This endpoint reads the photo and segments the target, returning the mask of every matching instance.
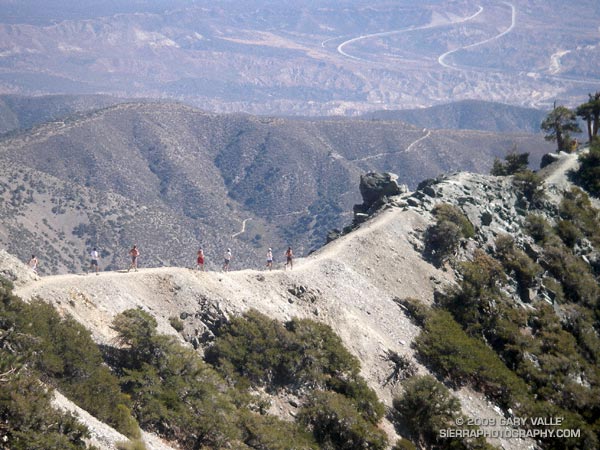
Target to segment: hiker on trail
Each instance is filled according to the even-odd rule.
[[[138,270],[138,258],[140,254],[139,250],[135,244],[129,252],[129,254],[131,258],[131,263],[128,272],[132,269]]]
[[[35,255],[32,254],[30,259],[28,262],[29,267],[31,268],[33,272],[37,275],[37,270],[39,261],[38,260]]]
[[[228,248],[224,256],[224,263],[222,269],[223,271],[227,272],[229,269],[229,265],[232,257],[231,250],[232,249]]]
[[[273,259],[272,250],[270,247],[267,252],[267,260],[266,267],[270,270],[272,270]]]
[[[197,265],[196,270],[200,269],[200,270],[204,271],[204,255],[203,250],[204,249],[200,248],[197,253]]]
[[[90,269],[94,269],[95,268],[96,275],[98,275],[99,267],[98,261],[99,259],[99,254],[96,248],[97,247],[94,247],[90,254],[91,260]]]
[[[290,266],[290,270],[293,269],[293,253],[291,247],[288,247],[288,248],[285,253],[286,261],[284,267],[286,271],[287,269],[288,264]]]

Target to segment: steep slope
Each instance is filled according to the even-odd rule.
[[[411,321],[398,299],[414,298],[424,306],[434,302],[434,291],[455,285],[454,270],[458,269],[447,264],[437,268],[422,258],[425,231],[433,222],[432,212],[436,205],[447,203],[457,206],[475,227],[475,235],[457,248],[458,258],[469,259],[479,249],[493,254],[499,235],[509,235],[547,268],[548,272],[536,275],[526,291],[519,291],[513,281],[503,284],[503,299],[514,303],[515,310],[532,314],[532,322],[543,321],[544,325],[526,322],[509,324],[516,326],[516,334],[539,340],[529,357],[541,364],[554,364],[556,357],[568,357],[547,347],[559,336],[563,347],[576,354],[575,339],[566,335],[568,327],[562,322],[576,312],[597,306],[597,286],[587,286],[578,305],[571,296],[581,287],[574,285],[571,292],[550,284],[550,277],[560,276],[549,264],[545,249],[525,231],[529,215],[533,213],[552,221],[556,220],[558,193],[569,186],[568,173],[576,164],[574,155],[557,155],[558,162],[541,172],[543,182],[553,194],[539,200],[540,206],[536,206],[525,197],[512,177],[494,177],[462,172],[443,176],[424,182],[419,190],[391,198],[387,205],[353,231],[339,238],[307,257],[297,260],[293,270],[283,271],[279,260],[275,271],[198,272],[180,268],[143,269],[134,273],[109,272],[98,275],[63,275],[32,279],[18,262],[6,255],[0,259],[3,272],[22,279],[15,293],[26,299],[40,297],[53,304],[63,314],[70,314],[87,327],[99,344],[114,345],[115,332],[109,327],[116,314],[131,308],[142,308],[156,318],[159,331],[185,340],[201,350],[212,341],[215,323],[253,308],[281,321],[296,317],[312,318],[330,325],[361,363],[363,376],[388,406],[401,387],[388,380],[394,369],[385,356],[389,350],[407,356],[423,375],[429,372],[413,346],[421,328]],[[461,400],[463,412],[478,423],[500,423],[514,414],[504,405],[504,412],[478,392],[463,387],[453,393]],[[580,265],[599,253],[583,240],[569,252],[564,248],[563,257],[578,264],[578,276],[596,282],[590,268]],[[598,381],[592,371],[582,375],[580,365],[567,370],[568,389],[592,397]],[[508,434],[491,442],[508,449],[537,448],[541,443]],[[565,400],[552,389],[543,393],[552,400],[546,407],[561,405]],[[599,351],[594,346],[595,331],[592,323],[586,343],[590,352]],[[170,325],[172,316],[182,319],[184,329],[179,333]],[[395,433],[390,423],[383,423],[390,437]],[[294,412],[295,406],[286,405],[285,413]],[[109,439],[103,448],[113,448],[114,442]],[[558,237],[552,244],[557,250],[561,244]],[[591,367],[585,359],[580,359],[581,364]],[[537,357],[548,354],[547,362]],[[598,236],[587,236],[595,242]],[[579,403],[568,412],[576,411]]]
[[[341,119],[331,120],[298,120],[210,114],[175,103],[136,103],[118,105],[76,118],[42,125],[30,131],[0,141],[0,160],[5,168],[0,178],[2,187],[0,241],[10,251],[25,260],[31,253],[39,253],[47,263],[41,265],[44,274],[80,270],[91,245],[106,250],[104,266],[122,267],[115,255],[123,255],[135,241],[145,249],[144,265],[191,265],[197,245],[207,246],[212,261],[218,261],[225,247],[233,247],[239,266],[257,267],[267,247],[285,248],[290,243],[301,255],[322,244],[328,230],[344,226],[350,219],[344,213],[360,200],[356,185],[359,175],[370,170],[398,172],[401,182],[413,187],[424,177],[431,177],[450,170],[488,171],[494,157],[501,157],[514,145],[530,154],[533,165],[550,146],[539,136],[521,134],[503,135],[486,132],[422,130],[401,122]],[[67,242],[58,246],[58,237]]]
[[[363,375],[388,406],[398,387],[386,381],[394,369],[384,357],[390,350],[415,360],[412,344],[420,329],[410,321],[401,307],[393,300],[397,297],[414,297],[427,304],[431,303],[434,289],[453,282],[451,272],[440,270],[423,260],[418,249],[421,245],[419,236],[430,222],[429,215],[418,208],[403,206],[385,210],[353,232],[336,240],[308,257],[297,261],[292,271],[275,270],[271,272],[247,270],[225,273],[212,272],[200,273],[186,269],[168,268],[144,269],[137,273],[104,273],[98,276],[64,275],[44,278],[21,287],[15,292],[24,298],[40,296],[51,302],[64,314],[71,314],[91,330],[96,341],[113,345],[114,331],[108,326],[114,316],[125,309],[140,307],[157,317],[159,332],[177,336],[168,319],[173,316],[183,318],[184,328],[181,336],[197,345],[202,345],[204,336],[209,336],[215,319],[234,316],[250,308],[254,308],[274,318],[285,320],[295,317],[313,318],[330,325],[361,362]],[[478,394],[466,388],[455,393],[462,401],[465,414],[475,417],[498,420],[502,416]],[[531,444],[520,440],[502,440],[504,448],[519,449]],[[391,424],[384,426],[390,435],[394,434]],[[419,373],[427,373],[427,369],[418,363]],[[397,204],[405,204],[400,198]]]

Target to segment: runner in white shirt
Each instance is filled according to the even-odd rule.
[[[34,255],[32,255],[30,260],[28,262],[29,267],[30,267],[35,274],[37,274],[38,262],[39,264],[37,257]]]
[[[94,269],[95,268],[96,275],[98,275],[99,267],[98,261],[99,259],[99,254],[96,248],[94,247],[90,254],[91,260],[90,269]]]
[[[269,248],[267,254],[267,262],[266,267],[270,270],[272,270],[273,257],[271,248]]]
[[[227,272],[229,269],[229,265],[232,257],[231,250],[229,247],[224,255],[224,263],[222,269],[223,271]]]

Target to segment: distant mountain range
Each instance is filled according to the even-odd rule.
[[[66,118],[75,114],[102,108],[127,101],[128,100],[102,95],[54,95],[36,96],[0,95],[0,134],[21,129],[26,129],[45,122]]]
[[[384,110],[367,113],[362,117],[381,120],[400,120],[421,127],[435,129],[465,129],[512,133],[516,131],[532,133],[539,133],[541,123],[547,115],[547,111],[478,100],[466,100],[426,108],[403,110]]]
[[[359,175],[369,171],[390,171],[398,174],[401,182],[413,188],[423,179],[454,170],[488,171],[495,157],[502,157],[514,147],[531,153],[531,165],[537,166],[542,155],[553,148],[540,135],[495,133],[480,131],[423,129],[399,121],[355,119],[291,119],[237,115],[210,114],[178,103],[124,103],[35,126],[30,130],[9,134],[0,141],[0,162],[5,169],[0,177],[1,199],[0,243],[9,251],[25,259],[32,253],[40,253],[42,261],[52,262],[41,268],[47,273],[81,270],[87,263],[86,256],[91,245],[104,250],[103,263],[113,268],[125,266],[127,249],[135,242],[142,247],[143,262],[148,265],[192,265],[197,247],[203,245],[213,267],[218,267],[225,247],[232,247],[238,266],[261,266],[267,246],[274,248],[276,254],[290,244],[301,254],[321,245],[328,230],[350,223],[352,205],[361,201],[358,189]]]
[[[540,132],[540,125],[548,111],[477,100],[466,100],[423,108],[404,110],[379,110],[362,115],[361,119],[402,121],[419,127],[437,129],[475,130],[508,133],[522,132],[536,134]],[[48,95],[40,96],[0,95],[0,134],[22,129],[26,129],[45,122],[69,118],[77,114],[81,114],[121,103],[130,103],[136,100],[102,95]]]

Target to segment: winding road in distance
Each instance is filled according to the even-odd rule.
[[[474,43],[451,50],[444,53],[438,57],[438,63],[444,67],[457,70],[464,70],[460,66],[456,65],[452,65],[445,62],[446,57],[450,55],[459,51],[483,45],[498,39],[502,37],[511,32],[514,28],[516,24],[516,9],[514,5],[507,2],[502,2],[511,8],[511,23],[509,27],[505,30],[497,35],[487,39]]]
[[[431,23],[423,26],[413,27],[413,26],[401,29],[364,35],[347,40],[338,45],[337,50],[342,55],[356,60],[369,61],[369,60],[354,56],[344,51],[344,47],[348,45],[362,40],[398,34],[420,30],[429,29],[462,23],[473,19],[483,12],[484,8],[480,5],[477,12],[470,16],[456,20],[440,23]],[[332,39],[322,42],[322,46],[328,41]]]

